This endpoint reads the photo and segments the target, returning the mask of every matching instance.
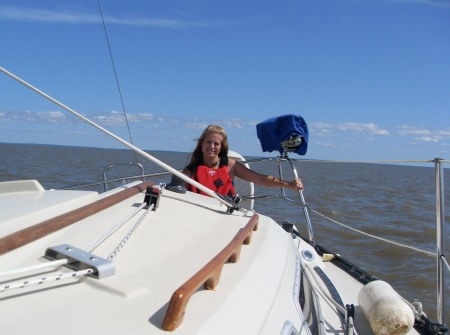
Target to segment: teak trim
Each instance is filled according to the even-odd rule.
[[[71,211],[21,230],[6,236],[0,239],[0,255],[6,253],[38,239],[68,226],[98,212],[114,205],[134,195],[146,190],[147,186],[154,186],[154,182],[148,181],[139,184],[92,203]]]
[[[252,232],[258,229],[259,215],[254,214],[245,227],[240,229],[231,242],[200,270],[173,293],[162,324],[162,329],[168,331],[173,331],[180,325],[183,319],[187,305],[192,295],[203,285],[206,290],[214,289],[219,285],[220,277],[225,262],[236,263],[239,259],[241,248],[243,244],[248,244],[251,242]]]

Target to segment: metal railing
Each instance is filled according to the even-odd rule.
[[[93,182],[61,187],[55,189],[65,190],[84,189],[93,187],[98,186],[102,186],[107,192],[108,188],[107,184],[117,182],[125,184],[136,180],[140,180],[144,181],[148,178],[152,178],[156,177],[167,176],[171,174],[170,172],[159,172],[146,174],[145,173],[137,175],[130,175],[98,181]]]
[[[139,176],[134,176],[133,179],[141,179],[144,183],[145,179],[144,174],[144,169],[141,163],[131,162],[129,163],[112,164],[105,167],[103,172],[104,190],[105,192],[108,191],[108,186],[111,181],[108,181],[107,175],[107,171],[113,169],[113,168],[124,167],[137,167],[141,170],[139,171],[141,172]],[[126,177],[124,178],[119,178],[120,182],[121,180],[123,184],[126,184],[130,182],[130,177]]]
[[[445,253],[445,226],[444,203],[444,181],[443,164],[442,166],[443,159],[439,158],[434,158],[435,168],[436,196],[436,220],[437,256],[437,311],[438,309],[437,321],[442,324],[445,323],[445,287],[446,283],[445,260],[444,251]]]

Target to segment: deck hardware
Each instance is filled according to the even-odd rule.
[[[53,260],[66,259],[68,260],[67,267],[77,270],[82,270],[91,268],[95,271],[89,275],[97,279],[102,279],[114,275],[115,271],[115,267],[113,263],[107,260],[75,247],[65,244],[54,247],[48,248],[45,253],[45,257]]]
[[[293,232],[293,223],[289,220],[287,219],[285,220],[280,224],[283,229],[287,232],[292,234]]]
[[[167,189],[173,192],[184,194],[188,191],[187,190],[185,186],[185,182],[179,177],[173,174],[170,183],[167,185]]]
[[[303,142],[303,137],[298,134],[294,133],[292,133],[286,140],[282,141],[280,145],[283,148],[284,152],[296,152],[299,148],[300,146]]]
[[[426,334],[432,334],[443,335],[447,334],[448,330],[448,328],[447,324],[441,324],[438,322],[433,322],[424,315],[421,315],[420,318],[415,320],[414,328],[417,330],[421,330],[422,331]]]
[[[294,325],[288,320],[286,320],[283,325],[282,329],[280,333],[282,335],[298,335],[298,334],[297,330],[296,330]]]
[[[345,305],[347,313],[346,314],[346,322],[345,326],[346,334],[353,334],[354,326],[354,322],[355,308],[353,304],[347,304]]]
[[[227,210],[230,214],[233,213],[234,210],[239,210],[239,207],[237,205],[241,202],[242,198],[239,194],[237,194],[232,197],[230,202],[235,206],[231,207],[228,207],[228,210]]]
[[[314,259],[314,255],[311,253],[312,252],[306,249],[305,249],[301,251],[301,254],[303,258],[307,261],[312,262]]]
[[[153,205],[154,205],[152,209],[154,211],[158,208],[161,194],[160,189],[155,187],[150,186],[148,187],[147,187],[144,199],[144,202],[147,203],[148,206]]]
[[[238,194],[237,194],[233,196],[228,196],[222,195],[217,193],[216,195],[222,199],[230,204],[232,204],[232,206],[228,206],[227,211],[230,215],[231,214],[235,211],[233,210],[239,210],[238,204],[242,199],[242,197]]]

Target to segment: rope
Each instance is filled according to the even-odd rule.
[[[0,286],[0,292],[4,292],[7,291],[26,287],[36,285],[67,279],[83,276],[91,273],[95,270],[91,269],[86,269],[82,270],[63,274],[63,273],[58,275],[50,277],[42,277],[37,279],[33,279],[24,281],[20,281],[8,283],[4,285]]]
[[[347,315],[347,310],[336,301],[329,293],[324,287],[321,278],[317,276],[317,275],[306,263],[306,265],[302,263],[301,267],[307,278],[309,282],[314,281],[318,286],[310,286],[316,294],[320,294],[323,298],[336,307],[336,309],[345,315]],[[404,297],[400,296],[400,297],[411,309],[414,315],[415,319],[420,320],[420,316],[426,316],[422,309],[422,305],[418,300],[412,303],[405,299]],[[353,333],[353,330],[351,326],[348,330],[350,335]]]
[[[35,285],[38,285],[81,276],[87,275],[94,272],[94,269],[91,268],[67,273],[63,273],[53,276],[27,279],[22,281],[8,282],[0,286],[0,292],[3,292]],[[33,265],[21,268],[0,272],[0,278],[43,269],[51,267],[55,267],[69,263],[67,259],[61,259],[39,264]],[[115,226],[92,245],[88,250],[91,252],[95,249],[132,218],[140,210],[148,204],[142,203],[140,206]],[[117,246],[108,258],[110,262],[117,254],[136,230],[150,210],[155,206],[152,204],[143,214]]]
[[[118,245],[114,249],[108,257],[107,260],[110,261],[115,257],[116,257],[118,253],[124,246],[140,225],[150,210],[152,210],[154,206],[155,205],[151,204],[136,223],[133,226],[128,232]]]
[[[426,254],[426,255],[435,257],[436,253],[425,250],[407,245],[374,235],[357,229],[344,224],[325,215],[317,211],[312,209],[308,206],[306,207],[312,212],[332,222],[345,228],[350,230],[375,239],[388,243],[401,247],[410,249],[420,253]],[[277,195],[265,195],[261,196],[246,196],[242,199],[247,199],[270,198],[280,198],[287,201],[299,204],[301,204],[300,202],[293,199],[290,199],[286,197]],[[448,267],[448,262],[447,265]]]
[[[447,261],[444,256],[441,256],[441,260],[443,261],[447,268],[447,269],[449,272],[450,274],[450,267]]]
[[[420,320],[421,316],[423,316],[427,317],[427,316],[423,311],[422,307],[422,303],[418,301],[416,301],[412,303],[405,299],[404,297],[400,296],[400,297],[411,309],[413,313],[416,320]]]
[[[426,255],[435,257],[436,253],[425,250],[407,245],[374,235],[357,229],[344,224],[325,215],[317,211],[312,209],[308,206],[306,207],[312,212],[340,226],[350,230],[375,239],[388,243],[401,247],[410,249],[420,253],[426,254]],[[261,196],[246,196],[242,199],[250,199],[273,198],[280,198],[287,201],[299,204],[301,204],[301,202],[283,196],[275,195],[265,195]],[[448,267],[448,262],[447,265]]]
[[[107,239],[111,236],[120,228],[129,221],[132,217],[136,215],[138,211],[139,211],[147,205],[146,203],[142,203],[139,207],[120,222],[113,227],[105,234],[92,245],[88,248],[86,249],[91,253],[101,244]]]
[[[430,256],[436,256],[436,253],[435,253],[414,247],[386,239],[357,229],[344,224],[314,210],[310,210],[314,213],[330,221],[343,227],[353,231],[372,238],[388,243],[401,247],[407,248],[418,252],[426,254]]]
[[[309,159],[294,159],[290,158],[290,160],[295,161],[301,161],[303,165],[303,163],[351,163],[379,164],[418,164],[416,163],[425,164],[434,163],[436,160],[366,160],[362,161],[348,160],[331,160]],[[258,163],[262,162],[269,161],[279,160],[280,158],[256,158],[254,159],[247,159],[240,162],[243,163]],[[439,161],[442,163],[450,164],[450,160],[445,160],[443,159]],[[282,156],[281,160],[285,160]]]
[[[17,269],[7,270],[9,271],[0,272],[0,278],[3,277],[15,275],[27,272],[29,272],[42,269],[49,267],[55,267],[61,265],[67,264],[67,259],[60,259],[62,260],[57,260],[44,263],[25,267]]]

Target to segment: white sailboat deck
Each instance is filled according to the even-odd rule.
[[[300,313],[298,290],[300,267],[304,266],[312,278],[319,283],[317,267],[333,283],[339,286],[339,293],[344,304],[355,303],[362,284],[329,262],[324,262],[309,244],[288,234],[268,217],[257,215],[252,211],[227,213],[225,207],[212,198],[190,193],[178,194],[164,189],[157,209],[148,211],[137,208],[143,203],[144,193],[140,192],[128,199],[6,253],[0,257],[0,279],[3,289],[0,293],[0,312],[3,316],[2,328],[5,334],[28,334],[38,329],[38,333],[61,331],[67,334],[90,332],[114,334],[167,334],[166,328],[174,325],[173,334],[272,334],[296,328],[302,334],[309,334],[308,326]],[[93,257],[108,259],[113,252],[119,250],[111,259],[115,274],[106,278],[98,279],[85,276],[76,276],[62,280],[54,278],[75,271],[64,267],[47,268],[22,274],[10,274],[5,272],[29,266],[52,263],[44,257],[47,249],[64,244],[90,252]],[[37,203],[28,207],[20,218],[2,223],[1,235],[5,236],[12,226],[31,227],[50,215],[49,211],[59,216],[62,207],[67,209],[98,201],[97,192],[82,192],[79,197],[73,196],[71,191],[43,191],[38,188],[34,191],[16,192],[28,203],[32,197]],[[317,294],[325,321],[324,327],[329,334],[342,333],[342,319],[335,307],[318,290]],[[358,334],[373,334],[362,312],[356,304],[355,328]],[[171,299],[174,294],[183,285],[193,287],[193,295]],[[206,278],[215,282],[209,290],[202,288]],[[309,261],[300,256],[306,249],[313,257]],[[3,286],[11,282],[24,288],[12,289]],[[178,314],[169,312],[179,304],[183,305]],[[324,293],[329,291],[325,284],[321,283]],[[38,214],[46,207],[46,215]],[[20,210],[20,200],[14,210]],[[34,279],[41,283],[32,285]],[[215,270],[208,272],[209,265]],[[417,334],[413,329],[409,334]]]

